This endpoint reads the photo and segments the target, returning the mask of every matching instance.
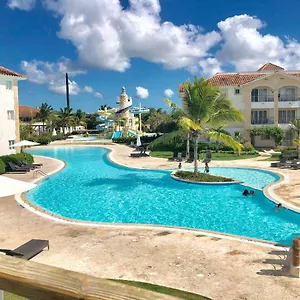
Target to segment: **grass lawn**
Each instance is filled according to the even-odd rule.
[[[113,280],[125,284],[148,290],[159,293],[173,296],[185,300],[210,300],[212,299],[203,296],[183,291],[179,290],[151,284],[140,282],[133,281],[119,280]]]
[[[279,156],[282,154],[279,153],[274,153],[276,154],[272,154],[272,156],[264,160],[267,161],[279,161],[280,160]]]
[[[218,161],[227,160],[237,160],[241,159],[254,158],[259,156],[259,154],[247,155],[242,155],[238,156],[237,154],[223,153],[212,153],[212,160]],[[160,158],[169,158],[173,157],[173,152],[169,151],[154,151],[150,153],[150,156]],[[202,153],[199,155],[200,159],[200,160],[205,158],[205,153]]]
[[[4,293],[4,300],[25,300],[25,298],[12,294],[5,292]]]

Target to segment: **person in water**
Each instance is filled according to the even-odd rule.
[[[284,209],[284,208],[280,202],[278,205],[277,205],[275,210],[278,211]]]
[[[253,190],[249,192],[249,194],[250,196],[254,196],[254,191]]]
[[[178,167],[178,169],[181,169],[182,168],[182,164],[183,163],[179,162]]]
[[[205,173],[209,173],[209,168],[208,163],[205,163]]]
[[[244,196],[248,196],[250,194],[248,190],[246,189],[245,189],[242,194]]]

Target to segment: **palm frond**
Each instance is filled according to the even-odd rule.
[[[162,144],[172,144],[176,138],[182,138],[182,139],[186,136],[186,132],[180,129],[179,130],[164,134],[149,144],[149,148],[152,148]]]
[[[211,130],[206,131],[206,134],[208,138],[214,140],[218,142],[222,142],[226,145],[238,151],[241,151],[242,147],[242,145],[238,142],[231,137],[233,136],[228,135],[228,134],[211,129]]]
[[[202,129],[202,128],[200,124],[198,124],[191,119],[187,117],[183,116],[185,117],[181,117],[179,121],[180,126],[185,129],[188,130],[194,131],[198,131]]]

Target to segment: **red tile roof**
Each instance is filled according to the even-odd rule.
[[[39,111],[39,109],[27,106],[19,106],[19,116],[22,117],[35,117],[36,115]]]
[[[11,70],[5,68],[1,66],[0,67],[0,75],[5,75],[17,77],[23,78],[27,78],[26,77],[22,75]]]
[[[252,81],[265,76],[265,74],[259,73],[241,73],[243,74],[237,73],[229,73],[225,74],[217,74],[212,77],[208,80],[211,85],[216,86],[238,86]]]
[[[257,72],[266,71],[278,71],[283,70],[285,69],[281,67],[272,63],[269,62],[265,64],[257,70]]]

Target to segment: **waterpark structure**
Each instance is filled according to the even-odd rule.
[[[120,95],[117,102],[118,106],[119,107],[108,110],[106,107],[104,110],[98,111],[99,116],[97,120],[102,123],[97,126],[97,130],[105,130],[112,129],[113,131],[112,138],[120,138],[124,134],[131,136],[135,136],[142,133],[141,114],[150,112],[148,108],[143,108],[140,103],[139,107],[133,107],[133,103],[132,98],[127,95],[125,87],[123,87]],[[120,120],[123,122],[118,122]]]

